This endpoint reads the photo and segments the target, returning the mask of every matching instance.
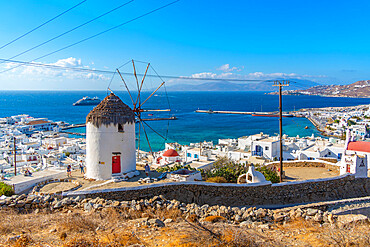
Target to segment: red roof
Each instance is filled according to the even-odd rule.
[[[166,157],[174,157],[179,156],[179,155],[176,150],[172,149],[168,149],[168,150],[164,152],[163,156]]]
[[[42,120],[33,120],[35,121],[31,121],[25,125],[35,125],[39,124],[50,123],[48,121]]]
[[[366,152],[370,153],[370,142],[360,141],[357,141],[353,142],[349,142],[348,145],[347,150],[357,151],[362,152]]]

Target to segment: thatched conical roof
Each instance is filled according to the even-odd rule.
[[[135,116],[132,109],[130,107],[123,103],[121,99],[113,93],[104,98],[104,100],[98,105],[87,115],[86,119],[86,123],[90,122],[97,127],[99,127],[104,124],[105,125],[109,125],[113,123],[114,125],[130,123],[135,123]]]

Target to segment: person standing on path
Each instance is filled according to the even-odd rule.
[[[149,177],[150,167],[147,163],[145,166],[145,173],[147,177]]]
[[[72,170],[70,163],[67,167],[67,177],[72,177],[71,172],[71,168]]]
[[[79,165],[81,173],[82,174],[86,173],[85,172],[84,170],[84,166],[81,160],[79,164]]]

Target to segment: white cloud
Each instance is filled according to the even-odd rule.
[[[218,75],[217,74],[209,72],[201,72],[203,73],[199,73],[193,74],[190,76],[193,78],[214,78]]]
[[[40,66],[19,66],[19,64],[13,63],[5,63],[0,65],[0,69],[3,70],[14,68],[13,69],[0,74],[0,77],[4,79],[9,78],[15,79],[16,78],[21,79],[23,78],[28,80],[39,81],[47,79],[58,80],[70,79],[72,80],[76,79],[89,80],[108,80],[110,79],[102,74],[91,72],[86,72],[71,70],[67,69],[63,70]],[[78,68],[95,69],[88,66],[84,66],[81,60],[73,57],[68,58],[59,60],[54,63],[41,63],[47,65],[53,65],[61,67]]]
[[[226,64],[222,65],[216,69],[224,72],[238,71],[242,71],[244,68],[244,66],[238,67],[230,67],[230,64]]]
[[[288,79],[292,78],[299,79],[306,79],[311,78],[309,79],[321,78],[325,78],[328,76],[322,75],[302,75],[294,73],[281,73],[283,72],[268,73],[266,74],[262,72],[255,72],[253,73],[249,73],[249,74],[245,76],[250,79],[262,79],[260,80],[267,79],[279,79],[277,78]]]
[[[187,77],[203,79],[207,78],[216,79],[222,79],[226,80],[231,79],[235,79],[242,80],[237,83],[246,83],[250,80],[263,80],[286,79],[305,79],[315,81],[322,81],[322,79],[329,79],[326,75],[302,75],[295,73],[289,73],[277,72],[271,73],[255,72],[244,74],[228,71],[230,72],[214,73],[216,72],[202,72],[193,74],[189,76],[182,76]],[[190,81],[186,81],[179,79],[175,79],[167,81],[171,84],[175,84],[180,82],[184,83],[194,84],[201,83],[201,80],[197,81],[196,80]],[[231,70],[227,63],[226,65],[220,66],[225,70]],[[245,82],[241,81],[245,79]]]

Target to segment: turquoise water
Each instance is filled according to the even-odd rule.
[[[217,114],[208,114],[194,113],[198,109],[246,111],[278,111],[278,96],[265,94],[260,92],[168,92],[167,97],[164,92],[158,92],[144,104],[147,109],[171,108],[171,112],[153,112],[154,117],[163,117],[176,116],[179,120],[147,122],[151,128],[163,136],[167,136],[167,142],[176,141],[183,144],[187,144],[191,142],[212,141],[216,143],[219,138],[235,138],[262,132],[273,135],[279,131],[278,118],[260,117],[254,117],[247,115]],[[86,115],[92,110],[94,106],[72,106],[73,103],[84,96],[99,96],[102,100],[108,93],[104,91],[0,91],[0,117],[4,117],[19,114],[28,114],[35,117],[46,117],[55,121],[64,121],[76,124],[85,122]],[[335,106],[346,106],[364,104],[370,104],[370,99],[338,98],[330,98],[314,96],[283,96],[283,110],[287,111],[301,108]],[[319,133],[306,118],[283,118],[283,125],[284,133],[290,136],[306,136]],[[152,131],[149,127],[145,126],[153,150],[158,150],[164,148],[164,140]],[[123,92],[116,92],[129,107],[131,101],[127,93]],[[145,137],[141,131],[141,148],[149,150]],[[143,113],[143,118],[152,118],[147,113]],[[143,93],[144,100],[150,93]],[[84,128],[81,129],[75,131],[84,132]],[[303,129],[306,125],[309,129]]]

